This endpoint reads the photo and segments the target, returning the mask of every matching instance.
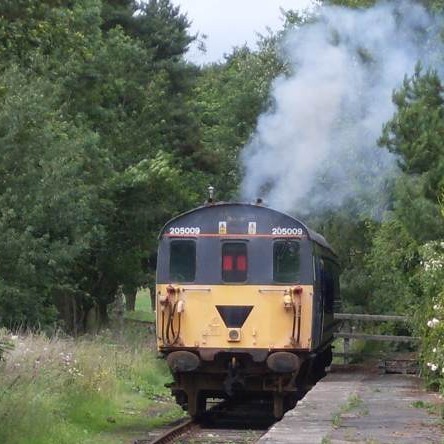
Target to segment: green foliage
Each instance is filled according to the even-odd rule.
[[[414,75],[405,79],[403,87],[394,93],[394,101],[397,107],[397,113],[385,126],[380,143],[399,156],[401,169],[405,172],[398,180],[394,195],[394,209],[391,220],[383,224],[377,237],[369,262],[371,269],[381,282],[379,299],[387,305],[391,302],[383,299],[384,283],[387,294],[391,290],[398,294],[397,301],[411,314],[413,331],[421,338],[421,356],[424,374],[429,383],[442,390],[444,385],[443,308],[444,252],[443,248],[444,226],[442,216],[443,207],[439,203],[444,183],[444,150],[440,141],[444,128],[444,105],[442,84],[437,74],[433,71],[422,72],[419,65]]]
[[[137,340],[126,338],[117,343],[110,333],[88,340],[76,341],[54,337],[50,339],[42,334],[30,334],[25,336],[9,335],[9,340],[14,342],[15,347],[0,366],[0,416],[3,421],[0,430],[0,442],[13,443],[108,443],[129,442],[136,432],[159,425],[181,415],[163,385],[168,381],[169,373],[164,363],[159,361],[146,347],[146,337],[142,345],[142,334],[140,329],[137,333]],[[146,416],[147,410],[152,412],[151,419]]]
[[[363,313],[369,312],[374,288],[366,266],[367,255],[371,250],[373,239],[378,227],[377,223],[371,219],[359,214],[351,204],[336,211],[322,212],[316,216],[312,215],[309,220],[310,225],[314,227],[326,237],[333,247],[338,256],[341,269],[341,298],[344,311]]]
[[[13,349],[13,344],[9,338],[7,336],[7,332],[4,328],[0,329],[0,362],[4,360],[5,358],[5,354],[9,351]]]
[[[427,71],[423,76],[419,65],[414,75],[404,80],[403,87],[394,93],[393,100],[397,108],[396,117],[389,121],[384,127],[383,135],[380,140],[380,144],[388,148],[388,150],[400,156],[400,165],[403,171],[410,175],[423,175],[425,196],[436,200],[440,190],[444,185],[444,149],[442,143],[442,137],[444,133],[444,107],[443,88],[437,73],[433,71]]]
[[[346,7],[351,8],[367,8],[373,6],[377,3],[377,0],[325,0],[323,3],[327,5],[333,5]]]
[[[422,339],[421,348],[421,358],[425,376],[429,384],[438,388],[444,393],[444,292],[443,288],[444,276],[444,242],[430,242],[422,246],[420,250],[422,259],[421,266],[420,282],[424,297],[413,314],[416,334],[420,335]]]
[[[111,302],[119,285],[131,291],[152,279],[153,270],[147,270],[148,260],[155,252],[157,231],[165,220],[196,203],[196,195],[205,183],[205,165],[198,164],[200,143],[191,95],[195,70],[180,59],[192,39],[187,33],[188,21],[168,0],[150,1],[141,6],[133,1],[81,0],[77,2],[58,0],[49,1],[21,0],[17,2],[3,2],[0,6],[0,138],[2,154],[0,164],[2,179],[0,186],[0,244],[4,252],[0,277],[0,322],[9,325],[33,326],[53,323],[59,313],[68,329],[76,330],[84,328],[88,311],[98,306],[102,318],[106,319],[106,305]]]
[[[188,34],[189,19],[169,0],[152,0],[142,3],[132,0],[21,0],[0,2],[0,246],[3,253],[0,274],[0,324],[28,326],[51,325],[62,317],[65,327],[74,331],[84,329],[89,310],[98,308],[103,319],[119,285],[128,293],[153,282],[157,232],[166,219],[199,203],[208,184],[216,186],[218,199],[230,199],[236,195],[240,179],[239,154],[254,130],[259,114],[271,106],[269,94],[273,78],[289,75],[289,67],[279,46],[287,31],[315,20],[308,14],[285,11],[283,30],[258,37],[258,51],[238,47],[221,63],[198,68],[185,62],[182,56],[195,37]],[[441,141],[444,130],[442,85],[436,72],[418,69],[393,96],[398,113],[385,125],[380,144],[398,156],[403,174],[388,187],[389,199],[378,202],[379,214],[368,214],[363,210],[369,198],[364,190],[358,190],[359,198],[347,202],[340,211],[311,215],[309,223],[325,234],[338,253],[343,270],[342,291],[346,310],[403,313],[422,296],[428,301],[437,290],[426,290],[420,278],[421,245],[444,238],[438,198],[444,175],[444,153]],[[323,2],[357,8],[373,5],[373,0]],[[430,9],[439,10],[442,1],[424,1]],[[342,124],[354,126],[354,116],[342,116]],[[357,154],[351,141],[349,151],[351,160]],[[330,187],[328,176],[318,186]],[[374,179],[369,173],[368,187]]]
[[[0,123],[0,138],[2,149],[2,160],[0,164],[0,173],[3,179],[0,188],[0,207],[4,209],[0,218],[0,245],[4,253],[0,278],[0,305],[3,310],[2,321],[7,324],[16,323],[23,325],[54,320],[55,312],[53,305],[60,291],[74,292],[77,286],[70,275],[75,262],[84,255],[91,241],[100,235],[101,227],[94,223],[98,217],[92,213],[101,205],[96,185],[101,173],[99,166],[104,164],[102,155],[97,145],[97,138],[95,134],[66,121],[63,113],[56,109],[57,86],[44,79],[28,80],[17,67],[4,72],[1,84],[4,92],[1,98]]]
[[[372,244],[372,248],[366,259],[366,264],[370,275],[373,291],[369,306],[371,313],[386,314],[394,313],[405,314],[412,304],[417,301],[418,293],[416,282],[416,270],[419,263],[418,246],[415,240],[410,236],[402,222],[397,219],[392,219],[382,223],[375,235]]]
[[[254,129],[258,115],[265,109],[269,95],[271,81],[286,69],[278,54],[277,45],[277,37],[271,34],[266,37],[261,37],[259,41],[259,51],[253,52],[246,47],[236,48],[226,59],[225,63],[211,65],[204,68],[201,73],[194,89],[196,100],[196,115],[199,120],[201,132],[202,149],[199,153],[201,166],[209,171],[211,183],[217,188],[219,199],[229,199],[236,193],[240,178],[239,163],[238,159],[241,150],[250,137]]]

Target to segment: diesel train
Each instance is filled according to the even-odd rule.
[[[173,376],[170,386],[177,402],[194,418],[204,414],[208,398],[258,398],[267,401],[275,417],[279,418],[299,400],[325,373],[325,368],[331,364],[333,335],[338,326],[333,316],[335,306],[339,300],[339,268],[336,255],[324,238],[293,217],[269,208],[258,202],[254,204],[214,202],[211,198],[206,204],[172,219],[162,229],[159,238],[156,284],[156,329],[158,350],[166,359]]]

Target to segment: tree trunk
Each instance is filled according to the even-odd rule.
[[[133,290],[126,291],[125,296],[125,305],[126,311],[135,311],[135,305],[136,301],[137,289],[133,289]]]
[[[98,305],[98,309],[99,321],[100,327],[108,325],[109,319],[107,309],[108,304],[104,302],[100,301],[99,301],[97,305]]]

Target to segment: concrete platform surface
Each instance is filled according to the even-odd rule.
[[[436,407],[443,403],[438,395],[422,390],[419,378],[411,375],[366,373],[358,371],[350,373],[330,373],[312,389],[294,409],[286,413],[283,419],[274,425],[258,442],[262,444],[267,443],[286,444],[337,444],[354,443],[377,444],[444,444],[444,420],[438,416]]]

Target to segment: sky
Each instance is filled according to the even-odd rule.
[[[180,7],[181,11],[187,14],[188,18],[192,23],[190,30],[191,34],[199,33],[207,35],[206,44],[207,53],[203,54],[198,50],[196,45],[192,46],[186,57],[190,61],[200,64],[223,61],[223,55],[230,53],[233,47],[246,44],[253,49],[257,40],[257,33],[266,34],[267,27],[275,31],[282,27],[283,21],[280,9],[304,9],[314,2],[310,0],[172,0],[173,4]]]

